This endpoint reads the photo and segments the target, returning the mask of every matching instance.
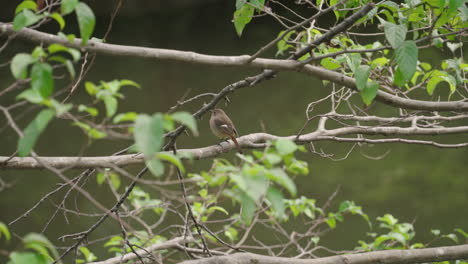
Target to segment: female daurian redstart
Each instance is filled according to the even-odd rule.
[[[231,139],[237,147],[238,152],[242,154],[242,151],[236,139],[238,135],[237,131],[233,123],[230,119],[222,109],[218,108],[211,110],[210,127],[214,135],[222,139]]]

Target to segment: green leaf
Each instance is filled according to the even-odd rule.
[[[334,229],[336,226],[336,220],[334,216],[334,214],[330,213],[329,212],[328,218],[326,220],[327,225],[332,229]]]
[[[89,95],[94,96],[92,95],[96,95],[99,90],[98,88],[94,83],[90,82],[85,82],[85,88]]]
[[[102,185],[102,184],[104,181],[106,177],[106,174],[102,172],[99,172],[96,176],[96,180],[98,184],[98,185]]]
[[[54,99],[46,99],[44,103],[44,104],[48,106],[54,110],[56,114],[56,116],[60,116],[69,111],[73,106],[72,104],[63,104]]]
[[[43,131],[46,127],[49,122],[51,121],[55,114],[53,110],[49,109],[45,109],[40,112],[32,122],[28,125],[24,131],[24,135],[18,142],[18,152],[19,156],[25,156],[29,154],[34,146],[38,138]]]
[[[70,13],[74,11],[79,2],[78,0],[62,0],[61,3],[61,11],[62,15],[65,15]]]
[[[8,242],[11,238],[11,235],[7,226],[8,225],[6,225],[2,222],[0,222],[0,238],[2,237],[2,233],[3,235]]]
[[[376,81],[372,81],[368,83],[367,83],[366,87],[362,90],[360,92],[361,97],[363,101],[367,106],[371,104],[375,98],[378,92],[379,87],[379,83]]]
[[[255,201],[260,200],[265,194],[269,184],[268,180],[262,169],[258,166],[254,167],[244,166],[243,171],[242,169],[242,174],[231,173],[229,176],[238,186],[241,189]]]
[[[20,93],[16,98],[17,100],[22,99],[24,99],[32,103],[37,104],[42,103],[45,99],[43,98],[38,90],[28,89]]]
[[[353,71],[351,72],[355,72],[357,69],[361,64],[362,58],[360,54],[358,53],[351,53],[346,56],[346,60],[348,67]]]
[[[117,115],[113,118],[113,123],[119,123],[129,121],[135,121],[137,117],[137,113],[135,112],[128,112],[126,113],[121,113]]]
[[[372,69],[374,69],[380,66],[380,67],[384,67],[385,66],[389,63],[389,59],[385,57],[379,57],[381,58],[377,58],[372,61],[371,64]]]
[[[10,256],[10,261],[6,264],[47,264],[51,262],[47,260],[45,256],[40,255],[30,252],[12,252]]]
[[[107,135],[106,133],[98,130],[85,123],[81,122],[74,122],[73,125],[77,126],[83,129],[90,138],[95,139],[100,139],[106,137]]]
[[[80,59],[81,55],[81,54],[78,50],[61,45],[61,44],[54,43],[50,45],[49,44],[48,49],[49,53],[53,53],[64,52],[69,53],[72,57],[74,62],[76,62]]]
[[[26,248],[30,247],[34,249],[38,249],[40,247],[46,248],[51,252],[54,257],[54,258],[58,258],[58,253],[54,246],[53,245],[44,235],[35,233],[29,233],[23,238],[23,242]],[[41,250],[40,249],[41,252],[38,253],[40,253],[43,251]]]
[[[418,58],[418,49],[414,41],[404,41],[396,50],[396,61],[399,69],[405,82],[411,79],[414,74],[416,70]]]
[[[185,173],[185,169],[183,164],[179,157],[171,153],[159,153],[155,155],[160,159],[171,163],[177,167],[182,172],[180,173]]]
[[[131,80],[124,79],[119,81],[120,82],[120,86],[133,86],[137,88],[141,88],[141,86],[137,83]]]
[[[444,71],[442,71],[434,70],[434,71],[430,73],[430,78],[428,82],[427,81],[427,86],[426,88],[429,95],[432,95],[437,85],[441,82],[447,82],[449,85],[450,90],[450,94],[453,94],[456,90],[456,79],[451,75]]]
[[[207,209],[207,214],[209,214],[215,211],[218,211],[224,213],[225,215],[229,215],[228,211],[224,208],[219,206],[211,206],[211,207]]]
[[[371,69],[369,66],[365,65],[362,65],[358,67],[355,73],[355,75],[356,85],[359,91],[363,91],[366,87],[367,85],[367,81],[370,75]]]
[[[116,190],[118,190],[121,184],[121,180],[119,175],[115,173],[109,173],[108,176],[113,188]]]
[[[60,30],[64,30],[63,29],[65,26],[65,21],[62,16],[58,13],[55,12],[55,13],[50,14],[49,17],[51,17],[53,19],[59,24]]]
[[[93,262],[93,261],[97,260],[97,258],[94,253],[91,252],[87,247],[81,246],[80,248],[79,246],[79,250],[83,255],[87,263],[88,262]]]
[[[263,10],[265,0],[250,0],[250,3],[256,8],[260,10]]]
[[[286,173],[282,169],[278,168],[273,168],[266,173],[266,176],[271,180],[277,183],[285,188],[293,196],[295,196],[297,192],[295,184]]]
[[[27,1],[24,1],[16,7],[15,12],[15,14],[17,14],[25,9],[30,9],[36,12],[37,10],[37,4],[33,1],[29,0],[25,0]]]
[[[238,238],[238,232],[235,228],[231,227],[228,227],[225,231],[224,233],[226,237],[228,237],[231,242],[234,241],[236,241]]]
[[[52,94],[54,87],[54,83],[52,73],[52,67],[48,63],[44,63],[38,62],[33,65],[31,73],[31,81],[32,89],[39,91],[42,97],[47,98]]]
[[[239,37],[241,36],[243,31],[245,27],[252,19],[255,9],[253,6],[247,4],[245,5],[244,5],[239,9],[234,12],[234,25],[237,33]]]
[[[384,29],[385,35],[387,40],[394,49],[398,48],[404,41],[406,37],[407,32],[407,28],[405,24],[397,25],[390,22],[384,22]]]
[[[90,114],[90,115],[94,117],[98,115],[98,110],[96,108],[92,107],[90,107],[80,104],[78,107],[78,111],[81,112],[86,112]]]
[[[246,225],[250,225],[255,214],[256,209],[256,205],[255,201],[242,191],[239,191],[239,198],[241,205],[241,218]]]
[[[332,58],[325,58],[321,60],[321,65],[325,68],[331,70],[337,69],[341,67],[341,64],[339,62]]]
[[[152,116],[144,115],[139,115],[135,122],[135,130],[134,134],[135,142],[137,149],[142,152],[145,156],[146,164],[154,176],[161,176],[164,172],[164,167],[161,161],[156,158],[156,153],[160,150],[163,143],[163,116],[160,114],[156,114]]]
[[[80,2],[75,6],[75,11],[79,25],[80,35],[82,39],[82,45],[86,45],[92,34],[94,30],[95,24],[95,17],[93,12],[88,5],[82,2]]]
[[[43,17],[42,15],[38,15],[33,12],[29,9],[25,9],[16,15],[13,21],[13,30],[18,31],[25,27],[29,26],[36,23],[37,22]]]
[[[457,228],[453,231],[455,231],[461,234],[464,238],[468,239],[468,233],[461,229],[461,228]]]
[[[273,187],[270,187],[267,191],[266,197],[267,199],[271,204],[274,211],[276,217],[282,219],[285,217],[285,209],[284,198],[281,192]]]
[[[116,113],[118,105],[118,102],[116,98],[110,95],[103,97],[103,100],[105,104],[106,111],[106,115],[107,117],[111,117]]]
[[[172,119],[184,125],[190,129],[195,136],[198,136],[197,123],[195,119],[190,113],[186,112],[176,112],[178,113],[171,114]]]
[[[69,72],[71,79],[74,79],[76,74],[75,71],[73,64],[70,60],[66,60],[64,63],[64,64],[66,67],[68,72]]]
[[[25,79],[27,76],[27,68],[28,66],[36,61],[37,60],[30,55],[30,54],[23,53],[19,53],[14,56],[10,65],[11,71],[13,75],[16,79]]]
[[[298,147],[297,146],[292,140],[286,139],[279,139],[274,143],[277,150],[280,155],[286,155],[292,153],[296,151]]]

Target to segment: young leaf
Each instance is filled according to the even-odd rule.
[[[107,135],[106,133],[98,130],[85,123],[81,122],[74,122],[73,125],[77,126],[83,129],[90,138],[95,139],[100,139],[106,137]]]
[[[369,66],[366,65],[362,65],[358,67],[355,73],[355,75],[356,85],[359,91],[363,91],[366,87],[367,85],[367,81],[369,77],[370,73],[371,70]]]
[[[275,146],[279,154],[284,155],[290,154],[291,153],[297,150],[297,146],[292,140],[286,139],[280,139],[275,142]]]
[[[339,62],[332,58],[325,58],[321,60],[321,65],[325,68],[331,70],[337,69],[341,67],[341,64]]]
[[[9,231],[7,226],[2,222],[0,222],[0,239],[2,236],[3,235],[8,242],[11,238],[11,235]]]
[[[10,65],[11,71],[13,75],[16,79],[25,79],[27,76],[27,68],[28,66],[36,61],[30,54],[23,53],[19,53],[14,56],[14,57]]]
[[[61,11],[62,15],[65,15],[70,13],[74,11],[79,2],[78,0],[62,0],[61,3]]]
[[[44,254],[44,250],[48,249],[52,254],[54,258],[58,258],[58,253],[54,246],[53,245],[44,235],[35,233],[29,233],[23,238],[23,242],[26,248],[31,248],[37,251],[41,254],[50,257],[47,251],[46,250]]]
[[[190,113],[186,112],[178,112],[171,115],[173,120],[182,124],[189,128],[195,136],[198,136],[197,124],[195,119]]]
[[[62,16],[58,13],[55,12],[55,13],[50,14],[49,17],[51,17],[53,19],[59,24],[60,30],[64,30],[63,29],[65,26],[65,21]]]
[[[42,15],[38,15],[29,9],[25,9],[16,15],[13,21],[13,30],[18,31],[25,27],[29,26],[36,23],[38,21],[43,17]]]
[[[28,125],[24,131],[24,135],[18,142],[18,153],[20,156],[24,156],[28,155],[34,146],[38,138],[43,131],[46,127],[49,122],[51,121],[55,114],[53,110],[49,109],[45,109],[40,112],[32,122]]]
[[[152,116],[144,115],[139,115],[136,120],[135,125],[135,130],[134,134],[135,142],[136,146],[139,151],[143,152],[147,161],[146,164],[152,173],[156,176],[160,176],[164,171],[162,162],[156,158],[156,153],[160,150],[163,143],[163,116],[160,114],[156,114]]]
[[[379,83],[376,81],[372,81],[367,83],[366,87],[362,90],[360,92],[361,97],[363,101],[367,106],[371,104],[375,98],[377,94],[379,87]]]
[[[427,81],[427,86],[426,88],[429,95],[432,95],[437,85],[441,82],[447,82],[449,85],[450,90],[450,94],[454,93],[456,89],[456,79],[445,71],[441,71],[435,70],[431,73],[430,77],[431,76],[428,82]]]
[[[133,86],[137,88],[141,88],[141,86],[137,83],[131,80],[124,79],[119,81],[120,82],[120,86]]]
[[[157,156],[159,159],[164,160],[171,163],[177,167],[182,172],[180,173],[185,173],[185,169],[183,164],[180,159],[180,158],[175,155],[171,153],[158,153]]]
[[[113,118],[113,123],[119,123],[127,121],[135,121],[137,117],[137,113],[135,112],[128,112],[126,113],[121,113],[117,115]]]
[[[239,196],[238,198],[241,204],[241,217],[243,221],[246,225],[250,225],[253,217],[254,217],[256,209],[256,205],[255,201],[246,194],[244,192],[240,191],[238,195]]]
[[[37,5],[34,1],[30,0],[25,0],[27,1],[24,1],[16,7],[15,12],[15,14],[17,14],[25,9],[30,9],[36,12],[37,10]]]
[[[94,30],[95,24],[95,17],[93,12],[90,7],[86,4],[82,2],[80,2],[75,6],[75,11],[79,25],[80,35],[82,39],[82,45],[86,45],[92,34]]]
[[[38,90],[31,89],[27,89],[21,93],[16,97],[17,100],[22,99],[24,99],[32,103],[37,104],[38,104],[44,101],[44,99]]]
[[[384,29],[385,35],[387,40],[394,49],[398,48],[403,42],[405,40],[407,32],[407,28],[405,24],[397,25],[390,22],[385,22],[384,25]]]
[[[279,168],[274,168],[270,170],[269,170],[266,175],[269,179],[277,183],[287,189],[292,196],[295,196],[297,192],[295,184],[283,170]]]
[[[48,49],[49,53],[53,53],[64,52],[69,53],[72,57],[74,62],[76,62],[80,59],[81,55],[81,53],[77,50],[72,48],[66,47],[60,44],[54,43],[50,45],[49,45]]]
[[[251,20],[253,16],[255,9],[254,7],[248,4],[245,4],[239,9],[235,11],[234,16],[234,25],[237,33],[239,37],[241,36],[243,31],[245,27]]]
[[[281,192],[273,187],[270,187],[267,191],[266,197],[269,202],[271,203],[272,207],[274,210],[275,216],[281,219],[285,217],[285,209],[284,198]]]
[[[414,74],[416,70],[418,58],[418,49],[414,41],[404,41],[396,50],[396,61],[399,69],[405,82],[411,79]]]
[[[49,64],[40,62],[33,65],[31,73],[31,81],[32,89],[39,91],[42,97],[46,98],[50,96],[53,92],[54,84],[52,73],[52,68]]]
[[[111,117],[115,114],[117,110],[118,102],[116,98],[110,95],[103,97],[104,102],[106,110],[106,115],[107,117]]]

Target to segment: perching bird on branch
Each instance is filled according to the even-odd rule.
[[[222,109],[217,108],[212,110],[211,109],[210,127],[214,135],[222,139],[231,139],[236,146],[238,152],[242,154],[242,151],[236,139],[238,135],[236,128],[231,120]]]

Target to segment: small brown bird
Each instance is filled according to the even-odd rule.
[[[231,120],[222,109],[217,108],[212,110],[211,109],[210,127],[214,135],[222,139],[231,139],[237,147],[238,152],[242,154],[242,151],[236,139],[238,135],[236,128]]]

